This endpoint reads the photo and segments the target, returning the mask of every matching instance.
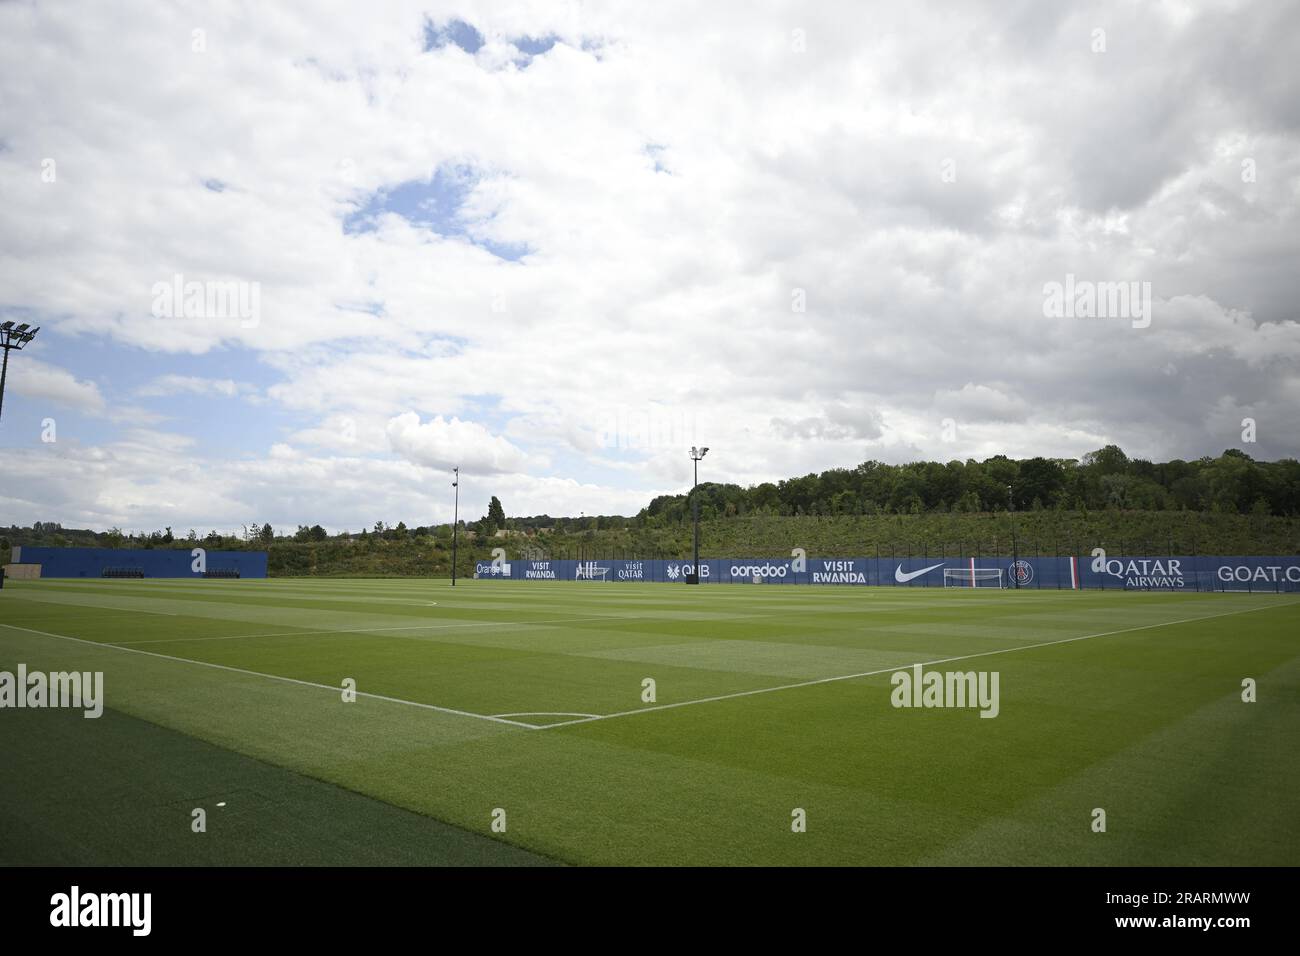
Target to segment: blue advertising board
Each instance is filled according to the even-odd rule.
[[[1028,557],[996,556],[933,558],[853,558],[701,559],[699,569],[700,583],[788,584],[793,585],[858,585],[904,587],[976,587],[1048,589],[1098,589],[1276,592],[1300,592],[1300,556],[1108,556],[1100,552],[1086,557]],[[475,567],[475,577],[515,580],[563,580],[599,582],[684,582],[695,568],[689,560],[555,559],[481,562]]]
[[[20,546],[13,549],[13,563],[40,564],[42,578],[101,578],[106,570],[119,571],[137,571],[148,578],[203,578],[206,572],[238,573],[241,578],[267,578],[267,553],[248,551],[217,551],[200,548],[173,549],[60,548]]]

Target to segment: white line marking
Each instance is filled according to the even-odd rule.
[[[184,642],[200,642],[272,637],[298,637],[354,633],[358,634],[408,630],[453,628],[458,627],[485,627],[546,626],[582,622],[626,620],[606,615],[598,617],[552,621],[514,622],[464,622],[445,624],[430,624],[361,628],[341,628],[311,631],[295,631],[229,635],[212,637],[155,639],[139,641],[113,642],[112,646],[128,647],[145,644]]]
[[[603,720],[769,693],[878,675],[907,669],[916,666],[916,661],[871,671],[816,679],[772,687],[737,692],[698,699],[652,706],[639,709],[549,724],[539,729],[550,729]],[[1274,604],[1173,621],[1168,621],[1020,646],[920,662],[923,667],[990,656],[1120,634],[1211,619],[1298,604],[1300,600]]]
[[[513,717],[536,716],[570,716],[575,717],[598,718],[600,715],[576,712],[517,712],[513,713],[496,714],[491,716],[508,718]]]
[[[344,689],[340,686],[334,686],[208,662],[195,660],[57,634],[0,622],[0,627],[93,646],[100,648],[111,649],[236,673],[326,690],[338,695]],[[538,729],[537,726],[490,715],[486,715],[356,690],[358,696],[460,716],[472,718],[529,729]]]
[[[367,603],[389,603],[410,606],[428,606],[428,602],[420,599],[393,598],[373,595],[363,591],[344,592],[340,589],[334,589],[327,593],[278,589],[254,592],[244,591],[238,593],[237,597],[284,599],[298,599],[323,602],[349,603],[365,593]],[[173,600],[187,600],[186,595],[213,596],[212,584],[198,587],[168,586],[134,586],[124,596],[137,597],[153,600],[158,595],[171,595]],[[66,579],[49,579],[51,593],[77,594],[84,585],[89,583]],[[124,593],[120,590],[114,592],[115,584],[104,587],[91,589],[95,593],[105,594]],[[59,588],[53,584],[62,580],[74,584],[72,588]],[[231,591],[216,596],[223,598],[229,596]]]
[[[20,594],[18,599],[39,603],[52,604],[70,608],[80,607],[112,610],[133,613],[141,613],[165,616],[182,616],[176,613],[148,610],[135,608],[108,606],[61,600],[43,600],[39,597],[29,597],[24,594]]]

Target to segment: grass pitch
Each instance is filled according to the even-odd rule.
[[[1200,594],[461,581],[275,579],[262,581],[13,581],[0,592],[0,669],[104,671],[106,715],[98,721],[59,711],[0,711],[0,863],[341,863],[1289,865],[1300,864],[1300,602],[1295,595]],[[973,708],[894,708],[890,673],[918,662],[935,671],[998,671],[999,716],[986,720]],[[208,833],[191,833],[192,808],[208,810]],[[1258,702],[1242,702],[1243,679],[1256,681]],[[354,679],[358,699],[345,704],[340,688]],[[1093,832],[1094,809],[1105,810],[1106,832]],[[792,832],[795,810],[804,810],[807,832]]]

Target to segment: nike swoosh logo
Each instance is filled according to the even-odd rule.
[[[901,568],[901,564],[898,565],[895,572],[895,578],[898,583],[907,583],[914,579],[931,571],[944,566],[943,562],[912,572],[904,573]]]

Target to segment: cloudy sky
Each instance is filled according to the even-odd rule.
[[[252,521],[356,530],[377,520],[422,524],[450,519],[450,466],[462,466],[463,513],[476,518],[496,493],[510,514],[635,513],[652,496],[690,483],[689,445],[710,445],[701,478],[749,483],[864,461],[1041,455],[1075,457],[1111,441],[1142,458],[1194,457],[1240,446],[1260,459],[1295,455],[1300,444],[1300,150],[1300,100],[1292,82],[1300,53],[1300,4],[1269,2],[923,3],[2,3],[0,16],[0,318],[42,326],[38,339],[12,358],[0,430],[0,525],[56,520],[67,526],[227,530]],[[1051,315],[1052,287],[1112,292]],[[1137,294],[1107,314],[1118,282]],[[1256,420],[1256,444],[1241,443],[1245,417]]]

